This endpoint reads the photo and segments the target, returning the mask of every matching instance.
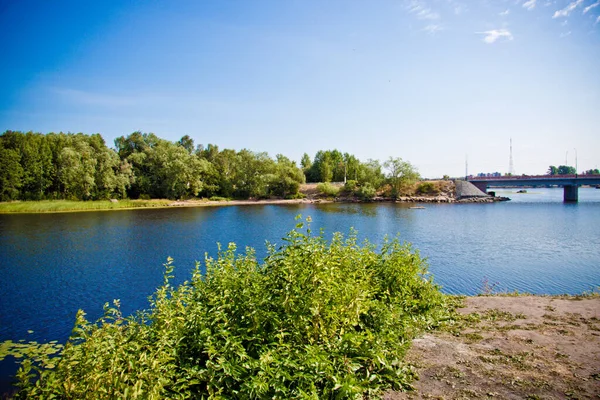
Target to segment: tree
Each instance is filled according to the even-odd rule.
[[[20,164],[20,158],[18,153],[16,150],[4,148],[2,141],[0,141],[0,201],[16,200],[19,196],[20,190],[22,183],[22,177],[24,172]]]
[[[558,168],[555,166],[551,165],[548,170],[547,173],[549,175],[557,175],[558,173]]]
[[[178,144],[184,148],[191,154],[194,150],[194,142],[192,138],[188,135],[184,135],[178,142]]]
[[[600,175],[600,170],[596,168],[597,169],[591,169],[584,172],[584,175]]]
[[[408,162],[404,161],[400,158],[395,158],[391,157],[384,163],[384,167],[389,170],[388,176],[388,180],[392,188],[391,196],[396,199],[404,188],[415,183],[419,179],[419,175],[416,169]]]
[[[558,168],[557,173],[558,171],[558,175],[565,175],[576,174],[577,172],[575,168],[570,166],[562,165],[561,164]]]

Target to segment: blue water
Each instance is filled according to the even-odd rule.
[[[482,290],[484,279],[501,291],[523,291],[540,294],[580,293],[600,287],[600,190],[581,188],[577,204],[562,204],[562,189],[529,189],[527,194],[515,194],[516,190],[497,190],[497,195],[511,197],[513,201],[493,204],[427,204],[423,210],[410,209],[408,204],[350,204],[239,206],[33,215],[0,215],[0,340],[66,340],[72,328],[75,313],[81,307],[92,321],[99,317],[104,303],[120,298],[123,311],[128,314],[147,307],[147,299],[162,282],[163,264],[169,255],[175,259],[177,283],[188,278],[196,260],[203,261],[205,253],[216,257],[218,243],[235,242],[242,251],[245,246],[255,247],[259,256],[265,256],[265,240],[276,243],[295,225],[294,216],[311,217],[313,232],[324,229],[328,238],[335,230],[347,233],[352,226],[359,231],[359,237],[378,244],[388,235],[412,243],[428,261],[436,282],[448,293],[476,294]],[[0,366],[0,385],[6,382],[9,369],[4,361]]]

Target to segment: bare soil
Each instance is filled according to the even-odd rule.
[[[385,395],[386,399],[556,399],[600,399],[600,296],[582,297],[498,296],[483,296],[466,298],[464,308],[458,310],[462,317],[454,327],[448,327],[415,340],[406,358],[418,374],[419,380],[414,383],[414,390],[409,392],[390,392]]]

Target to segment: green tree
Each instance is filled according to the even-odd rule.
[[[194,150],[194,142],[192,138],[188,135],[184,135],[178,142],[178,144],[184,148],[191,154]]]
[[[286,198],[298,196],[300,184],[305,183],[305,176],[301,169],[299,169],[295,163],[279,153],[276,157],[275,172],[270,176],[269,185],[269,194]]]
[[[24,172],[20,164],[20,158],[19,154],[16,150],[4,148],[3,140],[0,140],[0,201],[4,201],[15,200],[19,197],[22,184],[22,179]]]
[[[576,174],[577,172],[575,168],[570,166],[562,165],[560,165],[557,170],[559,176],[560,175],[565,175]]]
[[[590,169],[585,171],[584,174],[585,175],[600,175],[600,170],[596,168],[597,169]]]
[[[395,158],[391,157],[384,163],[384,167],[388,170],[388,180],[392,188],[391,196],[396,199],[403,190],[417,181],[420,177],[416,169],[408,162],[404,161],[400,158]]]
[[[555,166],[550,165],[548,170],[547,173],[549,175],[557,175],[558,173],[558,168]]]

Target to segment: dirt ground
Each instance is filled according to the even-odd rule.
[[[530,296],[482,296],[466,298],[464,308],[458,310],[462,315],[457,324],[429,334],[415,340],[407,358],[418,374],[419,380],[414,383],[414,391],[402,393],[390,392],[384,397],[389,400],[404,399],[574,399],[600,399],[600,296],[571,298]]]

